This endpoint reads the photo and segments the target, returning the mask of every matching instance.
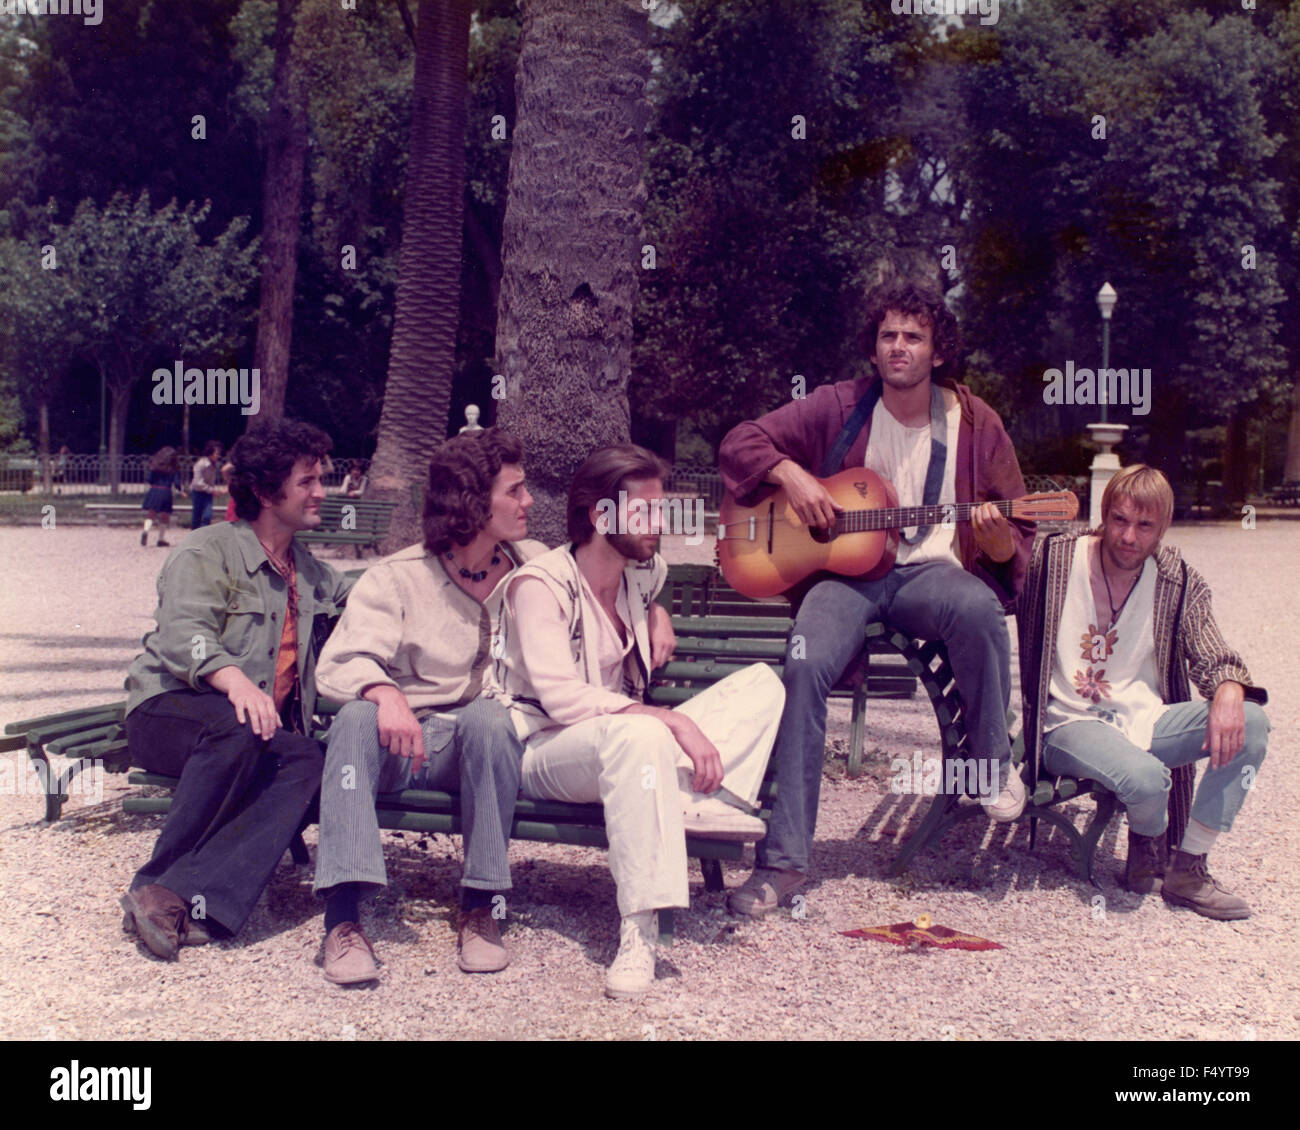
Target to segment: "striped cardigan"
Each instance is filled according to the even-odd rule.
[[[1210,587],[1201,575],[1186,565],[1176,547],[1164,546],[1156,554],[1157,577],[1154,598],[1154,627],[1158,691],[1165,703],[1190,701],[1192,683],[1208,701],[1223,681],[1236,681],[1245,687],[1246,700],[1267,703],[1267,691],[1254,685],[1241,657],[1225,643],[1212,614]],[[1016,611],[1029,785],[1031,792],[1040,775],[1044,717],[1059,627],[1075,549],[1080,538],[1098,531],[1051,535],[1036,542]],[[1169,807],[1169,844],[1177,847],[1190,814],[1196,765],[1174,768]]]

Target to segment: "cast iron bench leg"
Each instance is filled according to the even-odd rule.
[[[707,858],[701,860],[701,867],[705,883],[705,892],[718,892],[725,889],[721,865],[721,861],[717,859]]]

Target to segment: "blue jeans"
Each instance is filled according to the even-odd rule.
[[[387,884],[382,841],[375,808],[377,794],[411,788],[459,792],[465,859],[461,886],[500,891],[511,887],[507,850],[519,790],[522,747],[505,707],[494,699],[479,698],[462,707],[446,709],[455,721],[428,715],[421,722],[427,760],[416,777],[411,774],[411,760],[391,754],[379,744],[376,704],[356,699],[343,705],[328,732],[324,772],[321,784],[320,829],[314,890],[321,894],[342,883],[363,883],[379,887]]]
[[[1150,752],[1138,748],[1113,726],[1101,721],[1068,722],[1044,736],[1043,764],[1051,772],[1097,781],[1115,794],[1127,810],[1131,830],[1143,836],[1156,836],[1166,831],[1168,797],[1171,785],[1170,769],[1210,756],[1201,746],[1205,739],[1210,702],[1202,701],[1171,704],[1156,726]],[[1265,756],[1270,725],[1263,709],[1253,702],[1245,702],[1245,746],[1233,760],[1215,769],[1207,766],[1195,795],[1191,818],[1216,831],[1229,831]]]
[[[988,759],[999,763],[998,782],[1011,750],[1005,722],[1010,690],[1010,642],[1002,605],[991,589],[971,573],[950,562],[899,566],[875,582],[828,578],[812,587],[798,612],[787,648],[783,676],[787,697],[773,753],[778,791],[766,838],[756,846],[758,865],[807,872],[814,834],[824,758],[828,692],[863,648],[865,626],[878,621],[915,638],[944,642],[962,699],[972,759]]]

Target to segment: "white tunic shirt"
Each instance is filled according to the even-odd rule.
[[[1154,729],[1167,707],[1157,692],[1153,612],[1157,568],[1153,558],[1147,558],[1139,578],[1114,623],[1108,628],[1099,621],[1090,581],[1090,566],[1100,541],[1096,536],[1082,539],[1073,559],[1059,626],[1044,726],[1045,732],[1074,721],[1101,721],[1116,727],[1136,748],[1150,750]]]

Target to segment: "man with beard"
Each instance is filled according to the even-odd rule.
[[[653,985],[658,908],[688,906],[686,834],[740,841],[760,840],[765,826],[752,812],[772,745],[783,699],[780,681],[761,663],[730,676],[674,710],[643,704],[651,670],[670,660],[675,644],[670,617],[655,601],[668,569],[656,550],[668,467],[655,454],[630,444],[597,450],[578,470],[568,495],[567,526],[571,542],[527,562],[509,583],[503,619],[503,653],[497,669],[525,748],[520,783],[525,795],[577,803],[602,803],[621,920],[619,951],[606,976],[606,994],[617,999],[640,996]]]

